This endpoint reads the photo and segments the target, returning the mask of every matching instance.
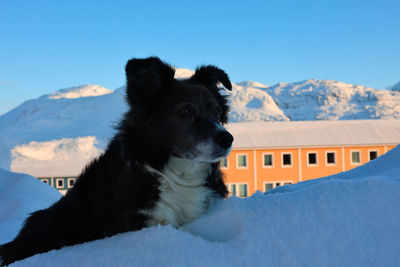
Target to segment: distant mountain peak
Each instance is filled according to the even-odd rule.
[[[400,91],[400,82],[399,82],[393,86],[389,87],[389,90],[396,91]]]
[[[82,85],[80,86],[63,89],[58,90],[58,91],[46,96],[47,98],[52,99],[59,99],[63,98],[72,99],[76,98],[89,97],[105,95],[112,93],[115,90],[108,89],[99,85]]]
[[[175,70],[175,74],[174,78],[177,79],[183,79],[190,78],[194,73],[194,71],[188,69],[180,68],[176,68]]]

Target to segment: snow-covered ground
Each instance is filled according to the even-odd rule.
[[[152,227],[135,232],[131,232],[34,256],[14,264],[13,266],[261,266],[400,266],[400,145],[379,158],[353,170],[332,176],[277,188],[265,194],[259,192],[248,198],[244,199],[233,197],[221,202],[205,216],[186,226],[184,230],[166,226]],[[54,202],[59,196],[55,190],[31,177],[0,170],[0,242],[10,240],[20,226],[22,218],[35,207],[41,208]]]
[[[17,173],[13,173],[0,168],[0,244],[10,241],[18,233],[23,221],[31,212],[48,207],[48,206],[56,201],[62,196],[57,190],[33,177],[25,174]]]

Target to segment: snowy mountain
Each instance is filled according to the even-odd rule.
[[[400,202],[400,147],[398,146],[379,158],[353,170],[332,176],[280,187],[263,194],[259,192],[246,199],[231,197],[219,203],[207,214],[181,229],[176,229],[170,226],[159,226],[121,234],[107,238],[64,248],[37,255],[15,263],[11,266],[190,266],[363,266],[400,266],[400,210],[397,206]],[[0,243],[7,242],[13,239],[27,214],[39,208],[45,208],[59,199],[60,195],[56,190],[27,175],[11,173],[0,169]]]
[[[46,97],[50,99],[71,98],[79,98],[84,97],[97,96],[109,94],[113,92],[113,90],[110,90],[98,85],[84,85],[86,86],[81,86],[64,89],[62,89],[58,91],[47,96]]]
[[[59,90],[54,93],[42,96],[37,99],[27,101],[0,117],[0,167],[21,172],[27,170],[21,166],[36,166],[38,170],[30,173],[40,177],[42,168],[38,162],[51,162],[65,160],[65,154],[59,152],[66,147],[75,151],[69,155],[78,155],[83,148],[87,152],[88,158],[74,157],[75,162],[84,161],[101,153],[114,133],[113,127],[120,119],[127,108],[124,98],[125,92],[125,87],[111,90],[95,85],[88,85]],[[280,83],[276,85],[270,86],[255,82],[242,82],[234,85],[230,97],[231,109],[230,122],[256,121],[320,120],[369,119],[400,119],[400,91],[384,90],[378,90],[362,86],[327,80],[307,80],[302,82],[292,83]],[[38,159],[30,156],[38,147],[45,148],[47,157]],[[192,75],[193,71],[185,69],[177,69],[175,78],[183,78]],[[71,175],[68,170],[64,175]]]
[[[254,107],[250,104],[255,102],[257,112],[260,116],[258,120],[282,120],[285,118],[291,120],[338,120],[361,119],[379,119],[400,118],[400,92],[385,90],[378,90],[358,85],[347,84],[342,82],[327,80],[307,80],[302,82],[290,83],[282,83],[272,86],[263,85],[259,83],[249,82],[243,82],[238,84],[232,94],[233,102],[233,121],[252,121],[254,116],[248,115],[247,110],[251,114]],[[234,103],[239,94],[247,97],[240,99],[241,105],[251,105],[245,109],[239,108]],[[272,116],[261,115],[261,109],[265,114],[269,113]],[[264,101],[264,98],[272,99],[275,104],[270,101]]]

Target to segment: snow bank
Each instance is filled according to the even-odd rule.
[[[66,138],[44,142],[32,142],[14,147],[11,152],[12,158],[11,170],[15,172],[29,173],[29,174],[37,177],[60,176],[75,176],[81,173],[84,166],[89,162],[100,155],[104,151],[94,146],[98,143],[95,136],[87,136],[89,137]]]
[[[40,209],[46,208],[59,199],[61,195],[57,190],[31,176],[24,174],[12,173],[0,168],[0,244],[7,242],[14,238],[18,232],[24,220],[30,213]]]
[[[72,88],[62,89],[47,96],[47,98],[52,99],[57,99],[64,98],[71,99],[85,97],[99,96],[109,94],[113,92],[114,90],[107,89],[101,86],[97,85],[85,85],[81,86],[75,87]]]
[[[400,146],[375,160],[350,171],[332,176],[277,188],[265,194],[259,192],[245,200],[233,197],[223,201],[205,216],[186,226],[185,230],[175,229],[170,226],[160,226],[127,233],[34,256],[14,264],[14,266],[91,266],[256,266],[398,266],[400,262],[400,211],[398,207],[400,203]]]

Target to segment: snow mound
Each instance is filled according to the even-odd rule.
[[[170,226],[161,226],[125,233],[108,238],[51,251],[17,262],[13,266],[122,266],[399,266],[400,256],[398,252],[400,245],[400,210],[397,206],[400,202],[400,147],[398,146],[379,158],[350,171],[324,178],[279,187],[264,194],[258,192],[251,197],[244,199],[233,197],[219,203],[206,215],[181,229],[175,229]],[[8,195],[1,203],[8,203],[12,195]],[[21,224],[16,223],[15,229]]]
[[[50,99],[59,99],[63,98],[70,99],[85,97],[89,97],[105,95],[112,93],[115,90],[111,90],[98,85],[82,85],[84,86],[80,86],[64,89],[62,89],[47,96],[46,97]]]
[[[100,155],[104,151],[94,146],[98,143],[95,136],[87,136],[89,137],[67,138],[43,142],[38,142],[34,141],[29,143],[14,147],[11,152],[12,158],[11,171],[18,172],[28,173],[37,177],[58,176],[74,176],[79,174],[84,166],[89,162]]]
[[[29,214],[40,209],[46,208],[59,199],[61,195],[57,190],[33,177],[25,174],[12,173],[0,168],[0,244],[7,242],[14,238],[22,225],[22,223]]]

